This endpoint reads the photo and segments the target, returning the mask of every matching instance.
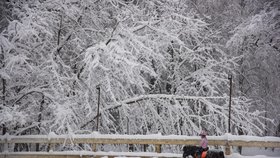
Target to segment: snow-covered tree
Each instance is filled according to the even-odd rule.
[[[0,109],[1,116],[0,123],[7,126],[11,134],[24,134],[28,131],[33,134],[44,134],[54,130],[57,134],[76,132],[95,129],[97,110],[98,86],[101,90],[100,123],[100,133],[123,133],[128,131],[132,134],[137,133],[154,133],[161,132],[165,134],[195,134],[203,128],[207,129],[210,134],[222,134],[227,131],[228,109],[228,73],[231,72],[235,75],[234,71],[237,67],[238,56],[233,58],[227,55],[221,45],[216,43],[219,37],[204,20],[206,17],[199,18],[198,14],[188,9],[190,4],[182,1],[140,0],[131,1],[115,0],[93,1],[88,0],[80,1],[76,0],[54,1],[30,0],[26,1],[10,1],[5,3],[12,8],[12,17],[9,21],[9,25],[1,31],[1,53],[3,57],[0,74],[4,84],[1,88],[4,99]],[[259,134],[263,129],[263,125],[260,121],[258,111],[252,112],[249,106],[253,103],[244,96],[240,97],[235,96],[233,103],[233,110],[232,125],[243,127],[245,132],[249,134]]]
[[[194,134],[198,132],[203,128],[208,129],[210,134],[220,134],[224,133],[227,126],[227,108],[228,102],[226,96],[228,81],[227,76],[229,71],[233,71],[236,65],[235,60],[228,57],[218,45],[211,43],[211,39],[206,32],[208,28],[206,23],[196,18],[190,13],[184,11],[184,9],[176,8],[175,12],[168,7],[177,5],[179,3],[154,3],[148,5],[156,8],[148,10],[156,10],[156,25],[153,27],[153,20],[148,19],[151,24],[141,30],[141,37],[146,35],[145,42],[155,42],[152,40],[157,39],[158,42],[153,51],[154,53],[161,52],[165,60],[157,61],[153,57],[150,63],[157,76],[149,76],[151,89],[150,93],[163,93],[172,94],[178,96],[200,96],[200,97],[178,101],[171,96],[159,95],[150,95],[143,97],[146,99],[136,97],[135,100],[120,102],[121,106],[116,106],[105,108],[102,112],[102,132],[108,132],[113,126],[114,132],[120,132],[143,133],[141,134],[160,132],[167,134],[177,133],[178,134]],[[233,103],[239,105],[234,107],[234,115],[233,122],[234,126],[247,127],[253,127],[244,129],[246,133],[251,134],[261,133],[264,126],[256,116],[260,113],[248,113],[251,102],[244,98],[236,98]],[[104,45],[94,48],[95,52],[101,51],[104,54],[109,51]],[[210,100],[203,98],[203,96],[211,96]],[[254,125],[254,121],[259,123],[261,127]],[[128,122],[134,124],[127,129]],[[111,120],[110,117],[115,118],[108,124],[107,120]],[[219,100],[216,96],[219,96],[225,100]],[[140,35],[133,34],[134,39]],[[155,36],[158,38],[148,38],[151,36]],[[134,113],[140,114],[138,118]],[[245,118],[249,121],[244,123]],[[159,8],[165,8],[161,10],[157,10]],[[127,107],[127,103],[132,104]],[[119,39],[115,38],[116,43]],[[136,109],[131,111],[127,109]],[[133,19],[137,22],[137,18]],[[151,117],[154,119],[146,119]],[[215,124],[211,124],[214,120]]]
[[[233,55],[241,55],[242,57],[239,63],[240,64],[239,69],[238,87],[241,93],[240,95],[244,95],[254,99],[254,109],[265,110],[264,116],[272,119],[274,117],[278,118],[279,108],[277,108],[279,101],[277,98],[279,98],[279,66],[279,27],[279,8],[275,7],[280,5],[276,0],[275,2],[265,3],[265,8],[255,15],[249,17],[233,31],[233,35],[227,44],[228,47]],[[274,129],[275,126],[267,123],[268,129]],[[264,131],[264,135],[269,134]],[[268,132],[272,134],[273,131]]]

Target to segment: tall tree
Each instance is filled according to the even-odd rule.
[[[6,3],[12,6],[13,19],[9,21],[9,25],[1,32],[1,40],[2,52],[5,56],[4,65],[1,71],[1,77],[7,79],[5,89],[5,105],[1,103],[1,123],[6,124],[11,134],[23,134],[27,129],[33,133],[46,133],[53,131],[59,134],[73,132],[81,130],[92,130],[96,122],[97,101],[98,95],[96,86],[101,87],[101,125],[100,132],[107,133],[122,133],[127,130],[127,121],[131,122],[130,133],[152,133],[161,132],[165,134],[194,134],[203,128],[207,128],[211,134],[221,134],[226,133],[228,116],[228,81],[227,76],[228,72],[233,72],[237,65],[236,61],[239,57],[232,58],[225,53],[220,45],[215,43],[218,37],[203,19],[196,14],[188,10],[189,2],[153,0],[149,1],[141,0],[130,1],[116,0],[94,1],[57,0],[53,1],[30,0],[28,1],[10,1]],[[250,113],[251,102],[244,96],[234,100],[233,110],[235,114],[232,121],[234,125],[244,127],[245,132],[251,134],[257,134],[261,132],[264,126],[258,117],[259,111]],[[162,93],[157,95],[149,94],[158,92]]]
[[[255,108],[265,110],[264,117],[274,116],[271,119],[276,116],[276,117],[280,117],[275,113],[279,113],[277,106],[279,101],[276,96],[279,96],[278,92],[279,78],[279,65],[276,63],[279,63],[279,38],[278,38],[280,29],[278,28],[279,22],[279,8],[276,7],[278,2],[274,1],[276,2],[265,3],[263,10],[256,14],[247,18],[245,21],[236,28],[233,35],[226,45],[231,49],[232,54],[238,55],[242,55],[242,58],[240,62],[239,73],[239,86],[241,95],[245,95],[255,100]],[[270,129],[274,129],[276,126],[266,123],[269,130]],[[267,135],[267,130],[262,134]],[[271,131],[268,133],[272,134]]]

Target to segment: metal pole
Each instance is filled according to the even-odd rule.
[[[129,152],[133,152],[134,150],[134,148],[133,144],[128,144],[128,150]],[[128,116],[126,116],[127,120],[127,135],[130,135],[129,126],[129,120]]]
[[[97,112],[96,125],[96,131],[99,131],[99,114],[100,100],[100,85],[99,85],[96,87],[98,91],[98,105]]]
[[[231,123],[230,125],[231,119],[231,107],[232,93],[232,75],[229,75],[228,78],[230,82],[230,87],[229,102],[229,112],[228,127],[228,133],[231,133]]]
[[[129,130],[129,120],[128,116],[126,116],[127,120],[127,135],[131,134],[130,133]]]
[[[229,111],[228,126],[228,133],[231,133],[231,124],[230,126],[231,118],[231,103],[232,89],[232,75],[230,74],[229,73],[228,78],[230,82],[230,87],[229,102]],[[226,155],[230,155],[231,153],[231,149],[227,141],[225,149],[225,153]]]
[[[4,123],[3,125],[2,123],[2,129],[3,127],[2,131],[2,135],[5,135],[7,132],[7,128]]]

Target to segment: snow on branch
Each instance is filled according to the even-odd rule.
[[[217,97],[213,96],[213,97],[195,96],[181,96],[177,95],[161,94],[150,94],[148,95],[141,95],[137,97],[128,99],[120,102],[122,103],[120,104],[131,104],[139,101],[153,99],[161,99],[178,100],[183,100],[192,99],[196,100],[201,99],[226,99],[226,97]]]

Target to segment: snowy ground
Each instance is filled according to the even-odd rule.
[[[242,155],[238,154],[239,153],[234,153],[228,156],[225,156],[225,158],[280,158],[280,148],[276,148],[273,152],[271,148],[267,149],[261,148],[243,148],[243,150]],[[114,158],[127,158],[125,157],[129,155],[129,158],[140,158],[139,155],[145,156],[150,157],[148,156],[155,157],[168,157],[181,158],[182,156],[182,154],[170,153],[154,153],[156,155],[152,156],[153,154],[153,153],[139,152],[126,152],[125,154],[123,153],[119,153],[120,156]],[[114,155],[118,155],[117,152],[112,152],[114,153],[108,152],[100,152],[99,155],[105,154],[104,155],[104,157],[102,158],[108,158],[105,155],[111,154]],[[125,156],[121,156],[122,154],[127,155]]]
[[[227,158],[271,158],[269,157],[276,158],[280,158],[280,148],[276,148],[273,150],[270,148],[267,149],[263,148],[243,148],[242,153],[243,156],[237,155],[239,154],[234,154]]]
[[[82,157],[82,156],[91,155],[97,155],[103,158],[113,157],[118,158],[134,158],[149,157],[154,158],[158,157],[167,158],[173,157],[174,158],[182,158],[182,154],[176,153],[165,153],[145,152],[109,152],[99,151],[92,153],[94,152],[86,151],[72,151],[58,152],[52,151],[50,152],[40,152],[41,157],[42,156],[46,156],[46,155],[50,156],[69,155],[78,155]],[[264,150],[266,149],[254,148],[246,148],[242,154],[234,153],[228,156],[225,156],[225,158],[280,158],[280,148],[279,148],[274,151],[270,149]],[[11,157],[20,155],[28,157],[34,155],[32,156],[39,154],[36,152],[10,152],[8,153],[0,153],[0,157],[6,154]]]
[[[224,157],[227,158],[276,158],[274,157],[270,157],[262,155],[250,156],[242,156],[238,154],[233,154],[229,156]]]
[[[246,148],[242,154],[243,155],[237,154],[239,153],[234,153],[228,156],[225,156],[225,158],[280,158],[280,149],[278,149],[272,152],[271,149],[265,150],[266,149],[254,148]],[[167,157],[181,157],[181,154],[165,154],[161,153],[164,154],[160,156]],[[141,158],[136,156],[130,155],[133,157],[128,157],[131,158]],[[125,157],[119,156],[121,157],[114,157],[117,158],[127,158]],[[106,157],[107,156],[103,157],[106,158]]]
[[[280,156],[276,156],[270,157],[272,156],[261,155],[249,156],[245,156],[238,154],[235,153],[233,154],[225,157],[228,158],[280,158]]]
[[[228,156],[225,156],[225,158],[280,158],[280,148],[276,148],[273,152],[271,148],[266,149],[262,148],[243,148],[243,151],[241,156],[239,153],[234,153]],[[160,153],[163,154],[160,156],[165,157],[174,157],[178,158],[182,156],[181,154],[164,153]],[[131,155],[133,158],[133,154],[134,154],[135,158],[138,157],[135,155],[137,155],[136,153],[131,153],[132,155]],[[140,155],[144,154],[145,156],[145,153],[141,153]],[[116,157],[118,158],[122,158],[121,155],[120,157]],[[123,158],[125,158],[124,156]]]

